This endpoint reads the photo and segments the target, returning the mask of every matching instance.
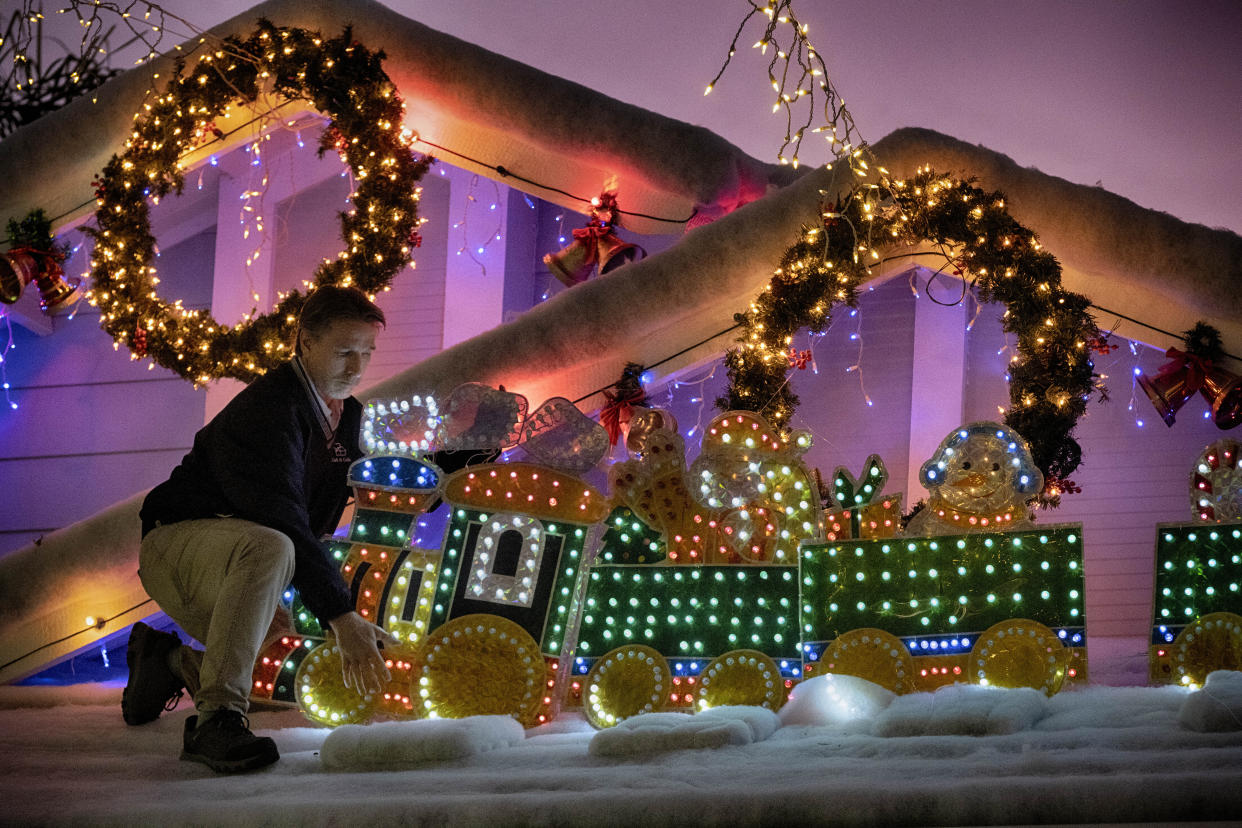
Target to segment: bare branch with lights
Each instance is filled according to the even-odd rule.
[[[845,157],[859,175],[865,175],[865,167],[858,164],[866,146],[842,97],[831,82],[825,63],[807,37],[809,26],[794,15],[791,0],[770,0],[764,5],[748,0],[751,7],[736,31],[723,64],[703,93],[709,94],[723,75],[736,53],[738,42],[752,17],[760,15],[767,19],[763,34],[753,46],[766,55],[770,47],[773,51],[768,66],[768,79],[777,95],[772,112],[786,111],[786,127],[784,140],[777,155],[779,163],[800,166],[799,154],[806,132],[823,133],[834,158]],[[795,108],[803,98],[807,99],[805,119],[795,130]],[[822,125],[814,127],[818,98],[822,98]],[[783,29],[789,27],[788,46],[782,45]],[[786,152],[792,148],[792,154],[787,157]]]

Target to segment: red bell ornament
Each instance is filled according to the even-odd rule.
[[[1172,427],[1175,421],[1175,414],[1194,394],[1198,387],[1191,382],[1190,369],[1183,365],[1172,370],[1167,366],[1154,376],[1140,374],[1137,378],[1137,383],[1147,395],[1167,426]]]
[[[593,200],[590,218],[586,226],[572,231],[574,239],[568,246],[555,253],[546,254],[542,261],[558,279],[567,286],[573,286],[587,280],[597,267],[601,276],[629,262],[646,256],[646,252],[642,247],[622,240],[615,233],[618,211],[614,192],[606,192]]]
[[[1201,394],[1211,407],[1212,419],[1216,426],[1222,430],[1232,429],[1242,423],[1242,378],[1219,367],[1213,366],[1206,371],[1201,385],[1199,389]]]
[[[53,256],[23,248],[16,248],[0,256],[0,302],[11,304],[17,302],[26,285],[34,282],[39,290],[41,308],[45,314],[52,315],[63,312],[73,306],[81,297],[80,285],[66,282],[63,272]]]

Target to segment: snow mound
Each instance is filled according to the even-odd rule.
[[[1048,713],[1048,699],[1041,692],[1032,688],[1002,688],[959,684],[945,686],[931,693],[918,693],[901,696],[876,716],[872,724],[872,734],[879,736],[967,735],[976,736],[1009,734],[1030,728]]]
[[[1202,689],[1190,694],[1182,705],[1178,719],[1184,727],[1201,732],[1221,732],[1242,730],[1242,671],[1217,670],[1209,674]]]
[[[522,725],[508,716],[490,715],[455,719],[437,719],[385,722],[363,725],[346,725],[333,730],[326,738],[321,749],[321,759],[325,767],[333,770],[380,768],[390,770],[404,766],[458,759],[521,743],[526,738]]]
[[[782,725],[836,725],[860,719],[870,719],[889,706],[896,697],[895,693],[877,684],[854,676],[828,673],[803,682],[795,686],[789,699],[780,712]]]
[[[648,713],[626,719],[611,728],[597,732],[589,744],[589,753],[594,756],[631,757],[685,749],[719,748],[728,745],[745,745],[766,740],[782,725],[779,716],[766,708],[746,706],[722,706],[691,715],[680,713]]]
[[[1048,700],[1048,714],[1035,725],[1036,730],[1048,732],[1105,729],[1124,729],[1142,727],[1164,728],[1176,719],[1188,693],[1185,688],[1173,685],[1154,687],[1112,687],[1097,685],[1089,685],[1060,692]]]

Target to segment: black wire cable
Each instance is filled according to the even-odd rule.
[[[256,116],[245,122],[238,125],[233,129],[210,140],[179,156],[179,160],[189,157],[192,153],[211,146],[217,143],[223,143],[227,138],[261,120],[270,116],[278,110],[287,106],[289,101],[266,113]],[[95,198],[90,199],[50,219],[53,224],[89,206],[94,203]],[[3,241],[10,244],[15,240],[7,236]]]
[[[1126,315],[1090,302],[1089,307],[1125,320],[1151,330],[1181,341],[1185,342],[1185,336],[1182,334],[1174,333],[1138,320]],[[1238,356],[1222,350],[1221,355],[1242,363],[1242,357]]]
[[[441,151],[466,160],[474,164],[494,171],[503,178],[512,178],[538,188],[563,195],[571,199],[587,204],[591,204],[591,199],[582,197],[559,188],[544,184],[522,176],[501,165],[492,165],[470,156],[436,144],[421,137],[416,137],[417,141]],[[638,212],[616,209],[616,213],[672,224],[687,224],[698,212],[697,207],[686,219],[672,219]]]
[[[552,186],[521,176],[502,165],[493,165],[418,137],[416,140],[440,151],[471,162],[477,165],[494,171],[502,178],[512,178],[540,189],[560,194],[574,200],[589,204],[591,200]],[[227,138],[259,121],[269,117],[275,112],[289,104],[287,102],[270,111],[254,117],[195,149],[179,157],[186,158],[193,152],[199,151],[214,144],[224,142]],[[667,218],[639,212],[617,209],[617,213],[664,223],[685,225],[699,213],[696,207],[686,219]],[[93,198],[51,218],[52,224],[89,206],[94,202]],[[14,239],[7,237],[3,241],[11,245]]]
[[[79,635],[101,628],[111,621],[123,616],[153,601],[151,597],[113,616],[99,620],[95,625],[74,632],[59,639],[41,645],[20,656],[11,660],[0,666],[0,670],[4,669],[43,650],[69,640]]]
[[[683,349],[650,365],[641,367],[643,372],[660,366],[680,356],[739,328],[741,324],[735,324]],[[597,394],[603,393],[618,384],[614,382],[590,392],[572,401],[575,405]]]

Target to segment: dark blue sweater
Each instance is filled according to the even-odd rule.
[[[315,404],[291,364],[286,363],[253,381],[196,434],[192,448],[166,480],[147,495],[141,511],[143,536],[158,524],[225,516],[245,519],[281,531],[294,542],[296,564],[293,582],[307,608],[326,626],[330,619],[353,609],[349,591],[334,560],[319,539],[336,528],[349,496],[348,465],[363,454],[358,446],[361,406],[353,397],[347,398],[335,439],[327,440]]]

